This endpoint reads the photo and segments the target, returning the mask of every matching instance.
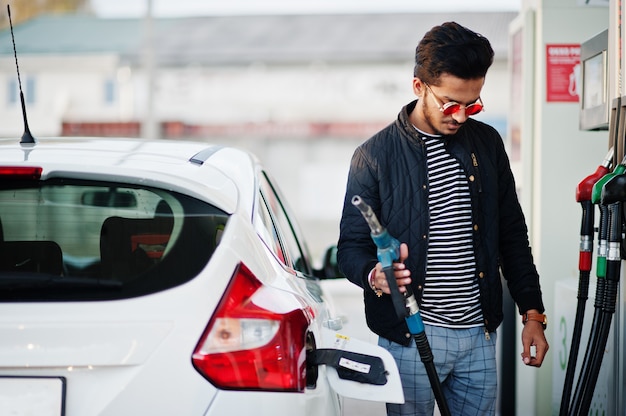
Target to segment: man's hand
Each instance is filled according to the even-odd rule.
[[[402,243],[400,247],[399,261],[393,263],[394,273],[399,291],[403,294],[406,290],[405,285],[411,284],[410,272],[405,266],[404,262],[408,256],[408,247],[406,243]],[[386,294],[390,294],[390,289],[385,274],[382,269],[382,265],[379,261],[374,270],[374,275],[372,281],[374,287]]]
[[[545,337],[543,326],[540,322],[530,320],[525,323],[522,332],[522,337],[523,351],[521,355],[524,363],[530,366],[540,367],[541,366],[549,347],[548,343]],[[539,313],[537,310],[530,310],[526,313]]]

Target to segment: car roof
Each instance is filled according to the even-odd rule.
[[[0,138],[0,166],[42,166],[42,179],[57,177],[114,181],[128,183],[137,183],[170,189],[204,200],[231,214],[237,210],[251,211],[256,193],[257,175],[261,168],[255,156],[244,150],[204,142],[121,138],[70,137],[38,138],[35,144],[20,144],[18,139]]]

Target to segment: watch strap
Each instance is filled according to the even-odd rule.
[[[545,314],[535,313],[524,313],[522,316],[522,323],[525,324],[529,321],[536,321],[541,323],[544,329],[546,329],[547,325],[547,317]]]

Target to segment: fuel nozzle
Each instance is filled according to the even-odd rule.
[[[608,173],[611,166],[614,152],[614,150],[612,146],[606,155],[603,161],[598,167],[594,173],[588,176],[579,183],[576,189],[576,199],[578,203],[587,200],[592,201],[592,190],[595,183]]]
[[[371,231],[370,235],[377,248],[377,257],[381,264],[389,286],[392,299],[396,313],[400,317],[405,317],[407,313],[405,298],[399,291],[393,271],[393,263],[399,259],[400,253],[400,244],[398,240],[390,235],[388,231],[381,225],[377,217],[370,206],[361,199],[360,195],[354,195],[351,201],[353,205],[359,209],[367,223]],[[410,285],[406,289],[405,295],[410,292]]]
[[[622,202],[626,202],[626,173],[621,173],[623,174],[614,175],[607,181],[604,184],[601,191],[601,203],[605,205],[609,205],[615,203]]]
[[[359,195],[354,195],[351,201],[354,206],[359,209],[367,223],[372,233],[377,235],[382,234],[384,230],[377,218],[371,207],[363,201]]]
[[[360,210],[370,229],[371,233],[371,237],[377,247],[377,256],[384,269],[388,269],[393,270],[393,263],[399,259],[400,244],[398,240],[391,236],[387,230],[380,223],[376,215],[368,204],[364,202],[358,194],[352,197],[352,204]],[[392,284],[395,282],[395,277],[391,283]]]
[[[576,200],[581,204],[582,210],[582,216],[580,236],[579,270],[587,272],[591,270],[593,245],[594,223],[593,191],[595,185],[607,175],[612,162],[614,152],[612,147],[605,157],[603,161],[598,167],[595,172],[589,175],[578,184],[576,190]]]
[[[591,199],[594,204],[602,203],[602,191],[605,184],[611,179],[615,176],[620,175],[626,172],[626,155],[622,160],[613,170],[613,172],[609,172],[597,181],[593,186],[592,191],[592,195]]]
[[[609,244],[607,256],[607,260],[620,261],[623,256],[621,254],[623,221],[622,220],[622,205],[626,200],[626,174],[622,174],[611,177],[603,186],[601,196],[601,204],[609,206],[609,221],[608,238]]]

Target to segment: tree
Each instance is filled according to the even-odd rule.
[[[10,7],[12,21],[14,26],[41,15],[46,14],[87,13],[91,13],[90,0],[40,0],[36,1],[24,0],[9,0],[8,4]],[[0,10],[0,30],[9,27],[8,11],[6,7]]]

